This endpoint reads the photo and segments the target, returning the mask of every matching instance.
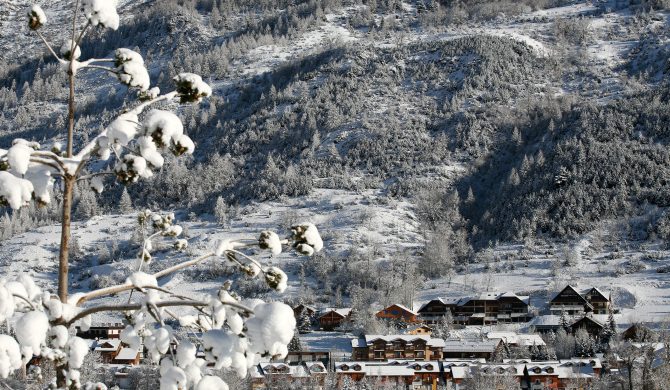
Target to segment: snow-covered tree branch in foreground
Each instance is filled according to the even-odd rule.
[[[47,23],[47,15],[38,5],[32,6],[28,13],[28,27],[35,31],[69,77],[68,122],[64,148],[59,141],[47,147],[25,139],[15,139],[7,149],[0,149],[0,205],[16,210],[34,201],[41,205],[49,203],[52,189],[61,189],[63,193],[58,288],[56,293],[41,290],[30,277],[24,275],[16,280],[0,280],[0,322],[5,321],[12,335],[0,335],[0,377],[6,378],[12,371],[22,368],[35,356],[54,363],[57,375],[51,387],[59,389],[81,389],[80,370],[88,352],[88,343],[70,334],[73,326],[86,330],[90,326],[92,315],[103,312],[120,312],[129,320],[121,335],[122,342],[133,348],[145,347],[151,360],[160,364],[160,390],[206,390],[229,389],[220,378],[208,375],[208,362],[217,368],[233,369],[243,377],[260,356],[283,356],[294,333],[295,323],[292,310],[286,304],[242,299],[231,289],[232,283],[227,282],[217,291],[205,297],[187,297],[160,286],[160,279],[205,261],[227,261],[248,277],[262,277],[268,286],[281,293],[287,288],[287,275],[277,267],[267,267],[245,251],[252,246],[279,255],[286,246],[305,256],[322,250],[323,243],[316,227],[311,222],[293,226],[290,237],[282,239],[275,232],[263,231],[258,238],[221,241],[208,253],[183,261],[152,274],[141,271],[152,261],[152,240],[173,240],[174,249],[182,252],[189,244],[182,237],[182,228],[174,223],[174,214],[162,215],[148,211],[142,212],[138,220],[153,231],[146,235],[138,258],[137,271],[129,275],[125,283],[84,293],[68,296],[68,269],[73,190],[76,182],[87,181],[94,192],[104,191],[106,176],[114,176],[118,182],[127,185],[152,176],[154,171],[162,167],[165,154],[183,155],[193,153],[195,145],[185,132],[180,118],[172,112],[150,107],[159,103],[170,106],[199,102],[213,93],[199,75],[183,72],[174,78],[175,90],[161,95],[157,87],[151,88],[150,79],[141,54],[125,48],[116,49],[113,58],[80,60],[82,38],[90,28],[118,28],[117,0],[75,0],[71,36],[57,52],[39,29]],[[119,115],[85,145],[75,145],[75,81],[79,70],[100,70],[112,74],[122,83],[139,91],[140,103]],[[167,315],[177,319],[171,307],[190,307],[195,314],[179,317],[180,325],[201,330],[205,359],[196,358],[196,346],[185,340],[178,340],[173,329],[164,322]],[[128,302],[124,304],[99,303],[101,298],[128,291]],[[78,28],[80,6],[86,21]],[[89,384],[94,388],[104,388],[104,384]]]

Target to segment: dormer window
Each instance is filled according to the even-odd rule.
[[[539,374],[543,371],[542,370],[540,367],[535,367],[533,370],[533,371],[535,374]]]
[[[343,371],[348,371],[349,369],[349,368],[346,364],[341,366],[340,365],[340,369]]]
[[[547,373],[552,374],[554,373],[554,368],[552,367],[548,367],[546,370]]]
[[[428,364],[423,367],[427,370],[433,370],[433,365],[429,364]]]
[[[352,369],[355,371],[359,371],[363,368],[360,365],[356,364],[352,366]]]

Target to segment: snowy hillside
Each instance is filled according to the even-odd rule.
[[[668,151],[668,9],[596,2],[557,2],[557,7],[520,2],[518,7],[496,10],[426,1],[388,2],[373,9],[361,1],[255,3],[238,1],[120,1],[121,29],[94,32],[83,48],[85,55],[106,57],[118,46],[137,48],[144,54],[153,82],[166,91],[175,73],[184,70],[202,74],[215,91],[203,107],[174,107],[197,146],[192,160],[171,160],[148,181],[127,187],[136,208],[175,209],[187,228],[193,254],[211,247],[217,238],[257,232],[265,228],[285,229],[295,220],[312,220],[324,233],[327,250],[318,260],[328,264],[320,268],[309,260],[265,259],[285,266],[291,277],[289,296],[298,300],[308,285],[315,301],[323,305],[353,301],[352,292],[359,285],[374,291],[375,306],[402,295],[383,298],[381,269],[397,270],[392,260],[405,256],[419,269],[398,271],[404,284],[415,270],[418,292],[408,299],[416,305],[437,296],[456,296],[474,291],[501,290],[529,293],[541,303],[566,282],[612,290],[625,318],[660,321],[668,313],[667,285],[658,269],[668,265],[665,242],[670,236],[667,193]],[[47,143],[62,139],[65,110],[64,75],[24,24],[27,1],[11,0],[0,7],[0,49],[19,58],[1,57],[0,79],[0,140],[3,147],[17,136]],[[73,274],[73,287],[85,289],[102,277],[119,282],[129,275],[136,247],[130,242],[133,213],[119,214],[118,201],[125,188],[109,180],[109,190],[93,199],[77,195],[80,211],[74,235],[81,250]],[[10,212],[2,219],[7,232],[0,258],[5,275],[33,272],[46,288],[54,277],[58,213],[49,208],[32,220]],[[115,111],[131,106],[137,97],[107,74],[82,73],[78,89],[78,144],[113,120]],[[564,272],[551,271],[563,247],[596,233],[611,238]],[[208,281],[194,283],[204,268],[160,283],[192,293],[215,288],[228,277],[222,269]],[[43,34],[56,43],[62,40],[56,22],[68,16],[70,1],[42,1],[50,21]],[[443,266],[455,271],[452,277],[431,274],[424,266],[429,245],[446,241]],[[230,209],[230,227],[214,224],[213,207],[219,199]],[[644,267],[627,272],[630,261],[637,258]],[[107,254],[103,265],[96,254],[104,245]],[[506,260],[485,263],[486,256]]]

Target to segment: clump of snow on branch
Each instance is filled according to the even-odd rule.
[[[41,353],[41,348],[45,343],[46,338],[49,327],[49,321],[47,315],[40,311],[33,311],[23,314],[16,325],[16,338],[20,346],[24,361],[27,363],[34,355],[38,357]]]
[[[197,102],[201,101],[203,97],[211,96],[212,92],[211,87],[202,80],[201,76],[191,73],[181,73],[173,78],[177,85],[177,92],[179,93],[182,103],[193,102]]]
[[[281,241],[279,237],[275,232],[271,231],[262,231],[259,238],[259,247],[262,249],[266,249],[271,251],[273,255],[279,255],[282,251],[282,245]]]
[[[29,25],[30,29],[35,30],[41,27],[47,23],[47,18],[45,13],[42,8],[38,5],[33,5],[28,13],[29,21]]]
[[[264,271],[266,281],[268,286],[276,290],[281,293],[285,291],[287,287],[288,279],[287,275],[280,269],[276,267],[270,267]]]
[[[150,77],[144,63],[142,56],[138,53],[129,49],[124,48],[116,49],[115,56],[115,64],[118,77],[121,82],[131,87],[136,87],[140,89],[140,91],[147,91],[150,86]]]
[[[94,26],[102,25],[103,26],[114,30],[118,29],[120,19],[116,9],[118,0],[82,0],[82,6],[86,17],[90,23]]]
[[[314,224],[307,222],[292,227],[291,229],[293,236],[294,243],[293,245],[298,252],[310,256],[319,251],[323,248],[323,242],[318,231],[318,230]]]
[[[32,197],[33,187],[32,183],[27,180],[19,178],[5,171],[0,171],[0,204],[7,203],[12,209],[16,210],[29,203]]]
[[[156,279],[154,276],[141,272],[135,272],[127,279],[126,284],[132,285],[134,287],[139,289],[143,289],[143,287],[157,287],[158,284]]]
[[[21,351],[18,343],[12,337],[5,335],[0,335],[0,377],[6,379],[12,371],[19,369],[22,365]]]

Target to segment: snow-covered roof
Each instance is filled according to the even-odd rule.
[[[333,312],[338,314],[343,317],[347,317],[351,312],[352,308],[325,308],[320,314],[320,316],[323,316],[329,313]]]
[[[429,326],[425,324],[415,324],[417,325],[413,325],[403,330],[403,333],[409,333],[413,331],[417,330],[421,328],[424,328],[432,331],[432,328]]]
[[[396,304],[391,306],[396,306],[401,309],[411,313],[415,315],[417,315],[419,314],[414,311],[401,304]]]
[[[100,339],[93,345],[95,352],[112,352],[117,350],[121,342],[119,339]]]
[[[127,348],[122,348],[115,358],[115,360],[135,360],[138,354],[139,353],[137,349],[126,347]]]
[[[514,332],[490,332],[485,336],[489,339],[502,339],[505,343],[514,345],[523,346],[544,346],[546,345],[543,339],[539,335],[533,334],[518,334]]]
[[[500,339],[487,340],[473,339],[448,339],[444,341],[443,352],[493,352],[500,343]]]
[[[335,362],[335,372],[339,374],[356,373],[361,373],[366,376],[397,377],[403,376],[408,377],[412,377],[417,373],[428,373],[432,372],[439,373],[440,369],[439,362],[435,361],[391,360],[387,362],[372,361],[366,362]]]

